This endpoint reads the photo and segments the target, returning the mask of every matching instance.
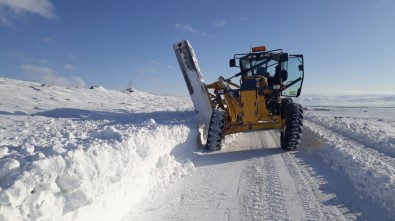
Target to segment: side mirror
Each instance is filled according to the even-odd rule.
[[[232,67],[236,67],[236,60],[234,59],[230,59],[229,62],[229,66]]]

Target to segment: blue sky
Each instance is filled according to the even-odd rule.
[[[91,0],[0,0],[0,76],[68,86],[85,86],[100,85],[106,88],[119,90],[126,89],[130,80],[135,88],[159,94],[188,95],[173,49],[172,44],[182,39],[188,39],[194,48],[203,74],[207,83],[215,81],[219,75],[230,76],[237,73],[237,69],[228,67],[228,60],[236,53],[248,52],[250,46],[265,45],[270,49],[280,48],[290,53],[302,53],[305,57],[305,72],[304,93],[360,93],[395,92],[395,72],[393,67],[395,46],[395,0],[338,0],[326,1],[304,0],[246,0],[242,1],[178,0],[161,1],[157,0],[136,1],[118,0],[113,1]]]

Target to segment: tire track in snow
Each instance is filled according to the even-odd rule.
[[[308,171],[305,165],[302,165],[295,156],[294,152],[288,152],[278,149],[278,152],[273,152],[273,154],[264,157],[253,159],[249,166],[244,172],[244,179],[248,180],[247,186],[242,201],[244,217],[249,217],[245,220],[346,220],[354,218],[352,214],[345,217],[343,213],[339,208],[322,204],[333,196],[323,193],[320,189],[321,181]],[[272,132],[265,132],[266,137],[263,139],[265,143],[264,147],[268,148],[272,147],[279,148],[279,140],[273,138],[277,135]]]
[[[257,158],[251,159],[247,166],[242,173],[242,179],[246,182],[243,195],[239,200],[243,220],[286,220],[288,216],[285,206],[283,192],[272,155],[276,153],[274,151],[273,154]],[[269,135],[266,133],[261,133],[244,133],[241,140],[245,141],[251,149],[266,148],[270,148],[269,144],[266,139]],[[263,140],[261,136],[266,136]]]
[[[299,216],[302,214],[291,215],[293,220],[348,220],[338,208],[329,208],[321,203],[327,200],[331,197],[321,191],[320,186],[322,183],[315,175],[310,173],[308,169],[301,162],[295,155],[296,152],[288,151],[281,155],[282,160],[277,162],[281,162],[278,166],[278,168],[286,168],[289,176],[282,180],[283,185],[291,189],[295,189],[291,192],[295,195],[297,195],[300,200],[300,206],[303,207],[304,216]],[[280,142],[278,138],[273,141],[280,147]],[[295,205],[287,205],[288,210],[292,210]],[[277,135],[271,132],[271,140]],[[349,218],[352,218],[351,214]]]
[[[287,196],[285,204],[289,217],[295,220],[310,220],[312,213],[310,207],[306,207],[307,202],[303,194],[300,194],[299,187],[299,182],[295,182],[300,178],[294,174],[296,173],[290,173],[293,167],[299,167],[299,165],[288,165],[290,159],[286,159],[285,156],[287,156],[289,152],[283,152],[282,154],[272,156],[276,159],[275,161],[275,165],[278,171],[279,177],[284,191],[284,195]],[[279,142],[275,142],[274,135],[273,131],[266,139],[272,143],[279,147],[280,146]]]
[[[248,182],[245,193],[242,199],[244,217],[249,217],[245,220],[286,220],[288,216],[285,206],[285,201],[281,184],[274,162],[273,157],[267,156],[269,157],[255,159],[245,172],[246,178]]]
[[[264,143],[263,147],[276,149],[279,152],[274,152],[270,156],[258,158],[253,160],[245,172],[246,179],[249,180],[245,194],[243,198],[244,208],[244,214],[250,214],[252,220],[309,220],[308,217],[312,220],[318,216],[310,211],[309,207],[303,207],[307,202],[299,193],[294,180],[294,176],[290,173],[283,156],[288,153],[280,149],[278,144],[273,139],[273,133],[266,132],[262,134],[266,136],[263,140],[258,138],[256,133],[253,140],[260,140],[261,143]]]
[[[287,168],[290,175],[293,179],[296,191],[301,201],[301,206],[302,206],[306,216],[298,220],[344,220],[355,219],[351,213],[348,218],[344,216],[342,211],[335,207],[329,208],[321,203],[328,200],[332,197],[323,193],[320,189],[321,182],[316,179],[313,175],[311,175],[307,169],[299,163],[294,154],[289,152],[281,156],[285,163],[285,168]]]
[[[298,217],[294,219],[299,220],[317,220],[317,219],[321,220],[321,212],[318,205],[317,201],[311,190],[312,186],[314,188],[310,183],[304,182],[302,175],[299,168],[296,163],[294,159],[288,153],[283,155],[282,154],[282,158],[284,163],[284,168],[286,168],[292,179],[288,182],[284,182],[284,186],[285,185],[291,186],[288,188],[292,188],[294,193],[299,197],[301,203],[300,205],[303,209],[305,217]],[[295,202],[290,202],[293,203]],[[290,205],[293,206],[295,205]]]

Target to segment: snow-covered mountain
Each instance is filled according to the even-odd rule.
[[[203,151],[198,144],[199,136],[192,104],[189,97],[158,96],[141,91],[127,92],[113,91],[98,87],[91,89],[58,87],[29,82],[0,78],[0,220],[391,220],[395,218],[395,113],[394,98],[390,96],[302,97],[298,100],[306,107],[303,137],[299,151],[286,152],[280,149],[277,131],[269,131],[237,134],[225,137],[222,151],[210,153]]]

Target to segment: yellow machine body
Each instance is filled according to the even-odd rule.
[[[241,132],[270,129],[280,129],[284,128],[285,122],[281,115],[275,115],[267,110],[265,100],[265,95],[271,93],[271,91],[267,89],[267,83],[266,79],[260,79],[256,82],[262,81],[258,85],[259,90],[254,89],[238,90],[238,92],[232,92],[231,86],[240,89],[240,86],[230,81],[225,81],[221,78],[216,82],[207,86],[207,88],[216,91],[215,96],[213,93],[209,93],[211,101],[212,109],[217,108],[218,104],[221,106],[221,109],[225,110],[225,124],[223,132],[224,137],[226,135]],[[223,94],[219,93],[221,90],[225,92]]]

